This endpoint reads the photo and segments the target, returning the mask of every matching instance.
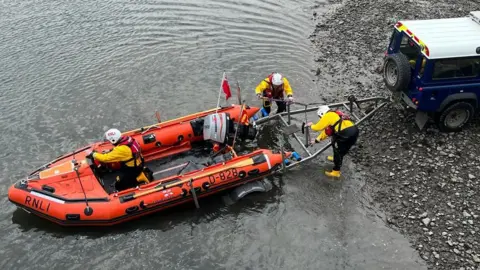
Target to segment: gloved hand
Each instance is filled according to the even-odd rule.
[[[294,99],[292,95],[289,95],[288,98],[289,103],[290,102],[294,102]]]
[[[311,139],[310,144],[311,145],[315,144],[317,142],[316,139]]]
[[[87,150],[86,151],[86,157],[92,159],[93,159],[93,154],[97,151],[89,149]]]
[[[305,126],[309,127],[314,124],[311,122],[307,122],[305,125]]]

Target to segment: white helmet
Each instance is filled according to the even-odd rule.
[[[319,108],[317,112],[317,114],[319,117],[323,117],[330,109],[329,106],[325,105],[321,105],[323,106],[319,106]]]
[[[112,128],[114,129],[109,129],[105,134],[105,138],[113,144],[117,144],[121,137],[121,133],[118,129]]]
[[[283,83],[283,76],[279,73],[274,73],[272,77],[272,84],[276,86],[282,85]]]

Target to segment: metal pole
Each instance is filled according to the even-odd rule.
[[[190,183],[189,181],[190,186],[190,190],[192,194],[192,196],[194,200],[197,210],[198,209],[200,208],[198,200],[196,195],[195,188],[193,186],[193,179],[190,179]]]
[[[287,108],[288,120],[288,125],[292,124],[291,123],[290,107],[290,104],[287,104]]]
[[[364,102],[371,101],[375,101],[377,102],[381,100],[385,102],[391,102],[387,99],[382,97],[370,97],[372,98],[368,98],[357,100],[357,102]],[[319,108],[314,107],[306,110],[304,109],[302,109],[290,111],[290,115],[291,113],[292,115],[306,112],[312,112],[317,110]],[[337,103],[329,104],[328,106],[332,108],[342,107],[345,102],[339,102]],[[258,120],[257,119],[257,123],[261,123],[270,120],[266,117]],[[283,116],[287,114],[287,112],[283,112],[279,114],[279,115]]]
[[[305,112],[304,116],[305,130],[305,134],[306,138],[305,147],[309,147],[308,146],[310,143],[310,137],[309,128],[311,127],[306,126],[307,122],[308,122],[307,117],[307,113],[306,111],[308,106],[309,105],[305,104]],[[310,156],[310,154],[307,149],[307,152]]]
[[[311,154],[307,148],[306,147],[304,143],[302,143],[302,142],[298,136],[298,135],[294,133],[293,135],[295,138],[299,143],[305,152],[309,155],[311,155]]]
[[[243,104],[242,103],[241,96],[241,91],[238,80],[236,81],[237,85],[237,94],[239,105]]]
[[[293,135],[295,139],[296,139],[303,149],[307,154],[311,155],[311,154],[307,148],[306,148],[304,144],[300,139],[296,133],[291,134]],[[279,118],[286,126],[287,124],[284,118],[278,115]]]
[[[320,154],[325,151],[331,146],[331,142],[330,142],[317,151],[312,155],[308,157],[302,159],[301,161],[292,163],[289,165],[285,167],[287,168],[291,168],[305,162],[314,158]],[[387,102],[385,102],[381,104],[376,108],[369,113],[359,121],[356,125],[359,125],[364,121],[368,119],[373,116],[374,112],[375,113],[387,104],[389,103]]]
[[[360,118],[352,111],[350,111],[351,115],[353,116],[358,120],[362,119]],[[348,111],[349,109],[344,103],[343,105]]]
[[[309,129],[310,127],[305,126],[305,146],[307,147],[310,143],[310,134]]]

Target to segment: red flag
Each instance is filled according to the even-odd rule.
[[[224,92],[226,95],[226,100],[232,96],[231,94],[230,87],[228,83],[228,81],[226,76],[224,73],[224,77],[222,83],[222,88]]]

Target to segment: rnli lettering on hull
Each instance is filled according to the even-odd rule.
[[[31,196],[26,196],[24,204],[33,208],[46,212],[48,212],[50,207],[50,202],[46,203],[42,200],[35,198],[29,197]]]

